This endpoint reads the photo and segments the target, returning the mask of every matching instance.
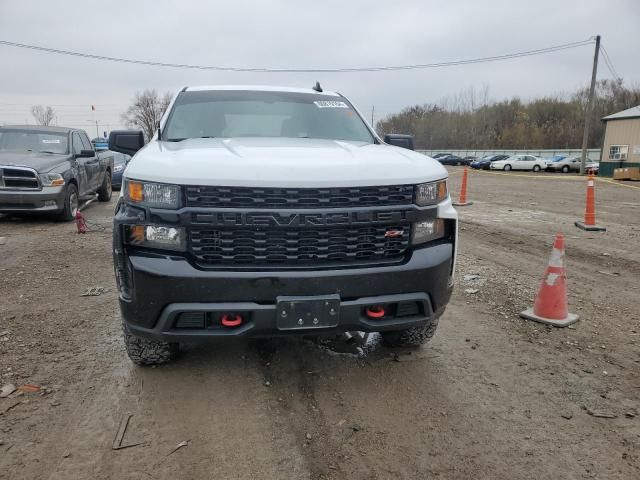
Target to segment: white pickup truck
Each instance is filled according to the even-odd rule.
[[[247,336],[331,334],[347,331],[376,331],[389,345],[416,346],[430,340],[452,292],[457,234],[457,216],[447,191],[447,172],[437,161],[416,152],[384,143],[348,99],[338,93],[324,91],[317,85],[312,89],[237,86],[185,87],[175,95],[152,140],[146,146],[141,131],[111,131],[109,149],[134,156],[124,172],[122,190],[114,221],[114,259],[127,353],[136,364],[157,364],[170,360],[180,343]]]

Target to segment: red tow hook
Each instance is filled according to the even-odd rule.
[[[221,317],[221,324],[226,327],[236,327],[242,324],[243,320],[243,318],[241,315],[237,314],[235,316],[231,316],[227,314],[223,314]]]
[[[384,307],[380,305],[374,305],[376,306],[371,306],[366,308],[366,315],[370,318],[375,319],[379,319],[384,317],[386,312],[385,311]]]

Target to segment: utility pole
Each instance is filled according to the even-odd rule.
[[[374,123],[374,119],[375,105],[372,105],[371,116],[371,127],[375,129]]]
[[[96,137],[97,137],[101,136],[99,134],[99,129],[98,120],[95,121],[96,127]]]
[[[586,161],[588,142],[589,131],[591,118],[592,117],[597,69],[600,45],[600,35],[597,35],[596,37],[594,58],[588,103],[585,116],[583,137],[580,170],[580,174],[584,175],[586,168]]]

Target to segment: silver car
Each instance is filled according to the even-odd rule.
[[[539,172],[545,169],[547,165],[544,159],[536,156],[519,154],[511,156],[503,160],[491,162],[490,167],[491,170],[501,170],[505,171],[518,170],[529,170],[535,172]]]
[[[551,161],[547,163],[547,170],[550,171],[566,173],[573,172],[580,172],[581,156],[575,156]],[[598,168],[598,163],[587,159],[585,166],[585,170],[588,171],[597,172]]]

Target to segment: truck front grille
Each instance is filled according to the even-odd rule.
[[[186,205],[190,207],[217,208],[247,208],[256,209],[265,208],[298,209],[377,206],[404,205],[413,203],[414,186],[410,185],[388,186],[346,187],[324,188],[264,188],[240,187],[190,186],[186,188]]]
[[[190,232],[190,244],[191,252],[199,266],[205,267],[250,265],[255,266],[310,266],[379,261],[387,262],[402,259],[409,245],[410,237],[410,224],[403,225],[389,225],[333,227],[323,227],[304,229],[292,229],[273,227],[261,229],[191,227]]]
[[[36,172],[32,169],[17,167],[10,167],[0,166],[0,188],[15,189],[40,189],[40,184]]]

